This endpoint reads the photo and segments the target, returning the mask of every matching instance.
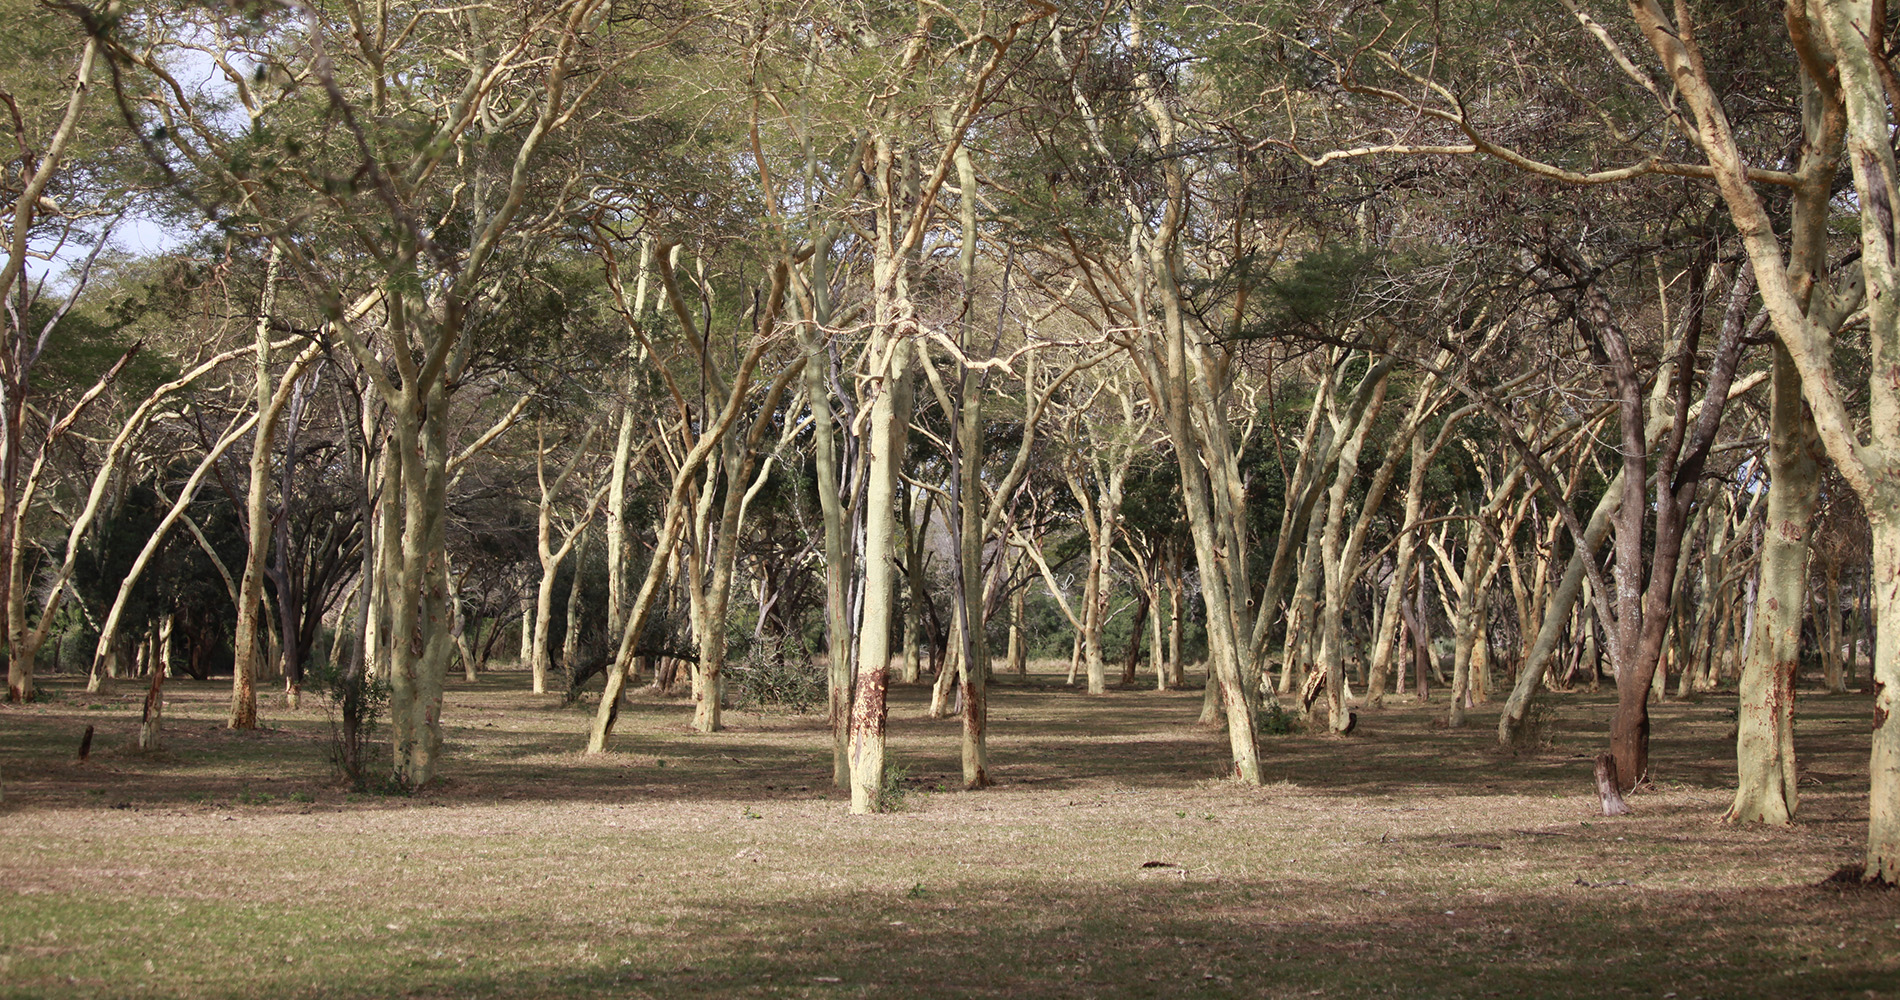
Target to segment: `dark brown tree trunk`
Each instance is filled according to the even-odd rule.
[[[1426,574],[1421,573],[1419,577],[1416,608],[1407,602],[1401,602],[1400,609],[1410,634],[1417,700],[1422,703],[1428,700],[1432,657],[1428,638],[1423,627],[1423,616],[1427,607],[1425,602]]]
[[[1131,628],[1129,643],[1123,666],[1122,684],[1126,687],[1135,685],[1136,673],[1142,649],[1143,633],[1151,608],[1151,599],[1146,588],[1142,588],[1138,600],[1136,613]]]
[[[144,700],[142,721],[137,740],[138,749],[149,751],[159,749],[163,702],[162,688],[166,673],[163,664],[154,659],[151,671],[151,682]]]

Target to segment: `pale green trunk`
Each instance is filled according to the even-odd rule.
[[[1900,520],[1882,519],[1871,521],[1872,535],[1875,636],[1873,668],[1874,690],[1869,832],[1866,877],[1900,885],[1900,718],[1896,718],[1896,698],[1900,693]]]
[[[543,560],[541,578],[537,587],[532,617],[533,626],[530,650],[531,676],[531,693],[538,695],[546,693],[550,661],[549,639],[551,628],[554,590],[561,558],[549,556]]]
[[[1383,407],[1385,372],[1381,370],[1367,377],[1380,380],[1371,402],[1362,410],[1338,454],[1320,546],[1324,559],[1324,602],[1319,619],[1317,668],[1325,673],[1329,729],[1344,733],[1353,725],[1348,710],[1344,658],[1344,617],[1350,589],[1358,575],[1358,563],[1366,532],[1356,518],[1351,535],[1346,535],[1347,495],[1357,476],[1359,458],[1367,433]],[[1415,418],[1406,422],[1406,429],[1394,438],[1392,452],[1369,487],[1361,504],[1375,508],[1381,504],[1397,451],[1416,422]]]
[[[1759,582],[1754,603],[1754,624],[1747,645],[1739,691],[1736,750],[1738,777],[1736,797],[1726,816],[1729,821],[1786,824],[1795,816],[1799,800],[1793,736],[1794,680],[1799,661],[1801,627],[1807,592],[1808,528],[1818,498],[1819,472],[1811,430],[1799,396],[1798,377],[1784,351],[1777,348],[1770,434],[1767,515],[1759,563]]]
[[[606,531],[606,558],[608,585],[608,635],[617,636],[621,632],[626,606],[625,582],[627,555],[626,532],[626,488],[630,470],[637,413],[631,402],[635,387],[633,374],[641,363],[649,361],[639,337],[631,337],[629,347],[633,362],[623,383],[624,398],[619,408],[619,425],[614,454],[608,500]],[[634,322],[644,321],[648,288],[648,273],[654,243],[650,235],[643,235],[632,311]]]
[[[261,417],[257,424],[249,468],[250,473],[246,507],[248,549],[238,596],[232,699],[227,725],[231,729],[254,729],[257,725],[256,691],[265,563],[269,553],[271,522],[267,501],[270,476],[273,469],[271,458],[277,411],[272,405],[270,327],[281,249],[273,243],[266,269],[263,296],[255,329],[254,402]]]
[[[445,562],[446,422],[448,410],[445,386],[435,381],[419,399],[413,389],[405,389],[397,417],[403,503],[399,566],[389,573],[392,611],[389,712],[394,776],[399,783],[412,788],[427,785],[437,777],[442,746],[441,719],[445,674],[452,647],[448,626]]]
[[[909,381],[910,344],[902,340],[888,340],[889,361],[881,373],[882,386],[873,403],[866,435],[868,462],[865,508],[864,593],[856,662],[855,695],[851,716],[849,754],[853,814],[875,813],[881,810],[885,751],[886,696],[890,663],[889,637],[896,584],[893,565],[897,493],[907,441],[911,396]]]
[[[1368,708],[1382,707],[1388,675],[1395,652],[1395,635],[1404,616],[1402,606],[1415,565],[1417,550],[1416,527],[1422,519],[1425,474],[1427,470],[1429,448],[1423,440],[1415,436],[1411,442],[1412,467],[1408,474],[1403,532],[1398,541],[1392,582],[1387,591],[1378,632],[1373,642],[1365,702]],[[1404,689],[1404,666],[1401,660],[1398,688]],[[1412,659],[1409,649],[1405,659]]]

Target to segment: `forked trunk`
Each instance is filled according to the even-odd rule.
[[[389,715],[394,779],[408,788],[422,787],[435,779],[440,760],[444,676],[452,646],[448,628],[445,566],[443,562],[448,453],[446,427],[448,409],[446,388],[438,381],[421,392],[405,389],[403,406],[396,408],[402,517],[398,566],[386,569],[391,610]]]

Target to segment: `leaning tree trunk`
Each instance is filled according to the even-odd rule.
[[[755,341],[734,377],[723,408],[712,425],[704,429],[674,473],[645,577],[629,610],[612,664],[608,669],[601,701],[590,731],[587,753],[605,753],[617,720],[621,695],[653,607],[658,600],[664,581],[673,576],[675,556],[693,508],[691,488],[700,471],[731,428],[748,396],[747,390],[767,340],[763,336]],[[771,413],[785,384],[797,375],[798,366],[791,366],[776,380],[765,411]],[[775,283],[775,293],[782,292],[782,286]]]
[[[1608,534],[1611,518],[1620,496],[1617,478],[1613,480],[1594,511],[1585,531],[1585,544],[1574,552],[1554,593],[1545,604],[1543,617],[1535,638],[1520,668],[1515,684],[1500,714],[1498,736],[1501,745],[1512,746],[1518,742],[1523,722],[1547,672],[1548,664],[1561,642],[1568,622],[1576,611],[1585,580],[1584,558],[1586,553],[1593,559]]]
[[[1363,516],[1355,518],[1350,532],[1346,527],[1347,494],[1357,477],[1358,459],[1368,432],[1383,406],[1387,369],[1376,367],[1367,376],[1380,382],[1343,441],[1329,493],[1321,548],[1324,564],[1324,601],[1319,616],[1316,669],[1324,672],[1329,730],[1344,734],[1354,725],[1346,704],[1344,621],[1349,593],[1358,576],[1360,556],[1370,521]],[[1428,382],[1420,389],[1421,395],[1367,488],[1362,507],[1375,509],[1380,506],[1407,437],[1415,429],[1432,384]]]

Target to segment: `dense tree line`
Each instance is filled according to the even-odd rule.
[[[525,666],[533,689],[598,699],[586,746],[607,750],[629,683],[689,686],[698,730],[714,732],[730,699],[824,690],[837,780],[859,812],[880,808],[887,685],[934,679],[933,713],[962,716],[966,785],[987,785],[986,684],[1053,652],[1085,693],[1205,677],[1205,721],[1226,727],[1238,780],[1259,782],[1263,720],[1297,714],[1342,735],[1391,696],[1443,692],[1447,724],[1501,699],[1500,742],[1525,741],[1545,692],[1609,682],[1618,694],[1601,772],[1607,801],[1648,779],[1651,701],[1732,686],[1739,691],[1737,821],[1788,822],[1797,810],[1792,691],[1807,655],[1824,686],[1875,692],[1869,878],[1900,878],[1900,722],[1891,721],[1900,609],[1899,413],[1892,25],[1883,4],[1796,0],[1779,19],[1743,4],[1446,4],[990,5],[491,3],[447,7],[321,4],[10,6],[4,93],[16,141],[5,170],[7,319],[0,350],[0,576],[11,699],[32,698],[37,665],[91,642],[90,673],[148,676],[146,738],[157,741],[166,667],[233,672],[232,727],[256,725],[259,678],[388,688],[394,780],[420,786],[440,775],[443,685],[501,660]],[[157,255],[119,249],[127,228],[162,229],[177,246]]]

